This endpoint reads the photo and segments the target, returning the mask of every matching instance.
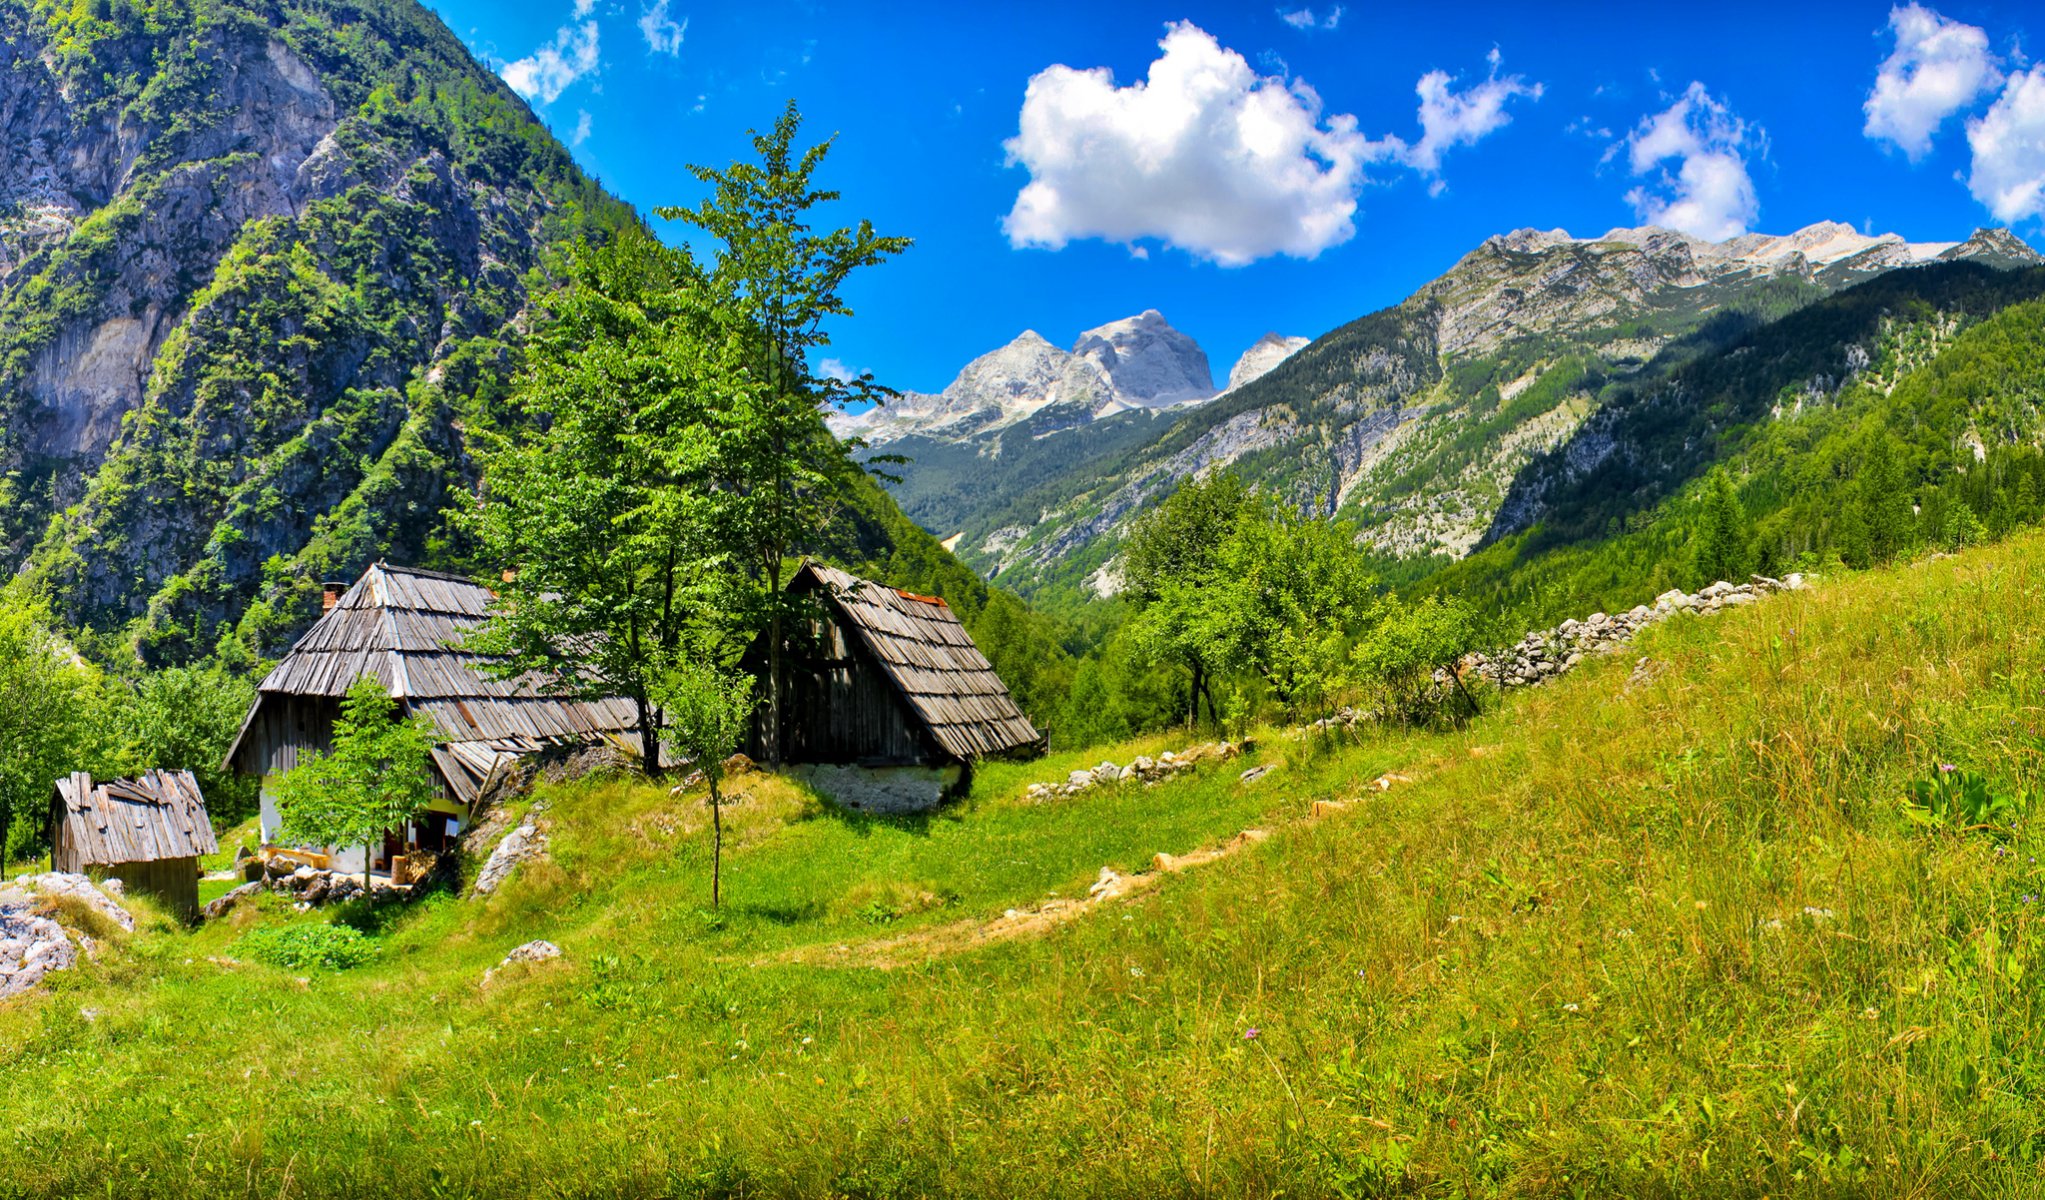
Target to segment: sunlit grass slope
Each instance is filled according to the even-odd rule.
[[[1901,815],[1905,787],[1948,763],[2012,792],[2045,787],[2045,540],[2031,538],[1968,556],[1839,580],[1710,619],[1683,618],[1452,735],[1406,734],[1328,750],[1268,737],[1256,759],[1279,770],[1245,785],[1234,762],[1162,787],[1023,804],[1021,788],[1103,756],[986,770],[974,801],[919,822],[843,817],[778,779],[753,776],[731,817],[724,912],[708,914],[705,812],[644,785],[593,782],[546,791],[555,851],[490,900],[436,899],[388,921],[374,965],[303,976],[229,958],[250,926],[331,918],[269,906],[187,935],[157,923],[35,998],[0,1010],[0,1122],[16,1132],[0,1174],[14,1192],[155,1195],[731,1195],[2004,1194],[2042,1191],[2040,852],[2029,834],[1921,830]],[[1272,838],[1035,937],[890,970],[796,964],[788,951],[889,939],[1083,893],[1104,864],[1126,872],[1258,826]],[[559,942],[563,958],[479,979],[511,947],[536,936]],[[1363,785],[1389,769],[1415,780],[1379,794]],[[1181,743],[1162,739],[1108,752],[1116,761]],[[1314,799],[1361,799],[1308,821]]]

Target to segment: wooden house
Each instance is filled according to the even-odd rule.
[[[52,870],[120,879],[126,889],[153,895],[172,910],[189,917],[198,911],[199,857],[217,851],[217,843],[199,788],[190,771],[150,771],[139,779],[95,783],[90,774],[76,773],[55,783],[50,825]]]
[[[805,562],[789,585],[790,592],[814,599],[814,618],[795,624],[785,640],[779,759],[786,764],[860,768],[876,778],[937,780],[939,791],[962,785],[976,759],[1040,751],[1045,740],[1024,715],[951,608],[942,600],[892,588],[813,562]],[[769,759],[769,721],[764,705],[754,719],[746,753],[759,760]],[[758,678],[764,678],[769,663],[764,635],[749,648],[742,662]],[[885,797],[875,796],[872,807],[888,805]]]
[[[410,849],[443,850],[459,834],[484,791],[524,756],[558,744],[611,739],[637,747],[636,711],[626,699],[577,700],[550,694],[545,681],[531,676],[501,682],[484,673],[485,657],[461,648],[464,637],[486,619],[493,592],[468,578],[378,562],[351,586],[329,585],[326,612],[293,646],[259,686],[258,695],[226,757],[231,770],[268,779],[297,765],[303,753],[329,750],[342,698],[359,679],[373,678],[386,687],[404,717],[428,717],[442,739],[433,749],[433,766],[443,793],[417,822],[389,834],[371,869]],[[280,820],[266,786],[261,809],[263,839],[274,841]],[[362,848],[338,847],[332,856],[337,870],[362,870]]]

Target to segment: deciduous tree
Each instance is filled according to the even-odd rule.
[[[792,100],[771,131],[752,136],[758,161],[689,169],[713,194],[694,207],[657,207],[656,214],[703,230],[715,245],[708,283],[716,301],[757,333],[745,370],[762,386],[741,389],[716,409],[717,469],[725,489],[720,538],[753,582],[752,606],[768,632],[767,712],[769,757],[778,763],[783,625],[795,601],[783,593],[784,570],[791,549],[825,523],[851,469],[846,450],[823,425],[822,413],[854,401],[883,402],[892,394],[866,373],[850,378],[818,371],[810,359],[831,342],[827,321],[853,315],[840,290],[850,274],[908,249],[910,239],[878,235],[869,220],[821,233],[810,224],[812,210],[840,197],[812,182],[832,143],[828,140],[800,151],[794,148],[802,117]]]
[[[396,720],[395,703],[378,680],[366,676],[347,691],[334,727],[330,752],[313,751],[272,783],[272,790],[285,838],[310,846],[365,846],[364,883],[367,890],[376,841],[421,814],[440,791],[429,763],[434,734],[425,720]]]

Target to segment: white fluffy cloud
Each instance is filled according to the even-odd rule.
[[[593,120],[592,115],[586,110],[579,110],[577,122],[570,140],[571,146],[580,146],[589,138],[592,132]]]
[[[1864,103],[1866,137],[1892,142],[1914,161],[1930,150],[1934,134],[1944,121],[1999,84],[2002,78],[1988,47],[1990,42],[1984,29],[1954,21],[1916,3],[1891,9],[1889,24],[1896,38],[1895,48],[1879,69],[1875,83]]]
[[[2045,64],[2010,78],[2002,94],[1984,115],[1968,121],[1967,134],[1973,158],[1968,184],[1973,196],[2006,224],[2045,216]]]
[[[1745,158],[1747,148],[1765,145],[1765,134],[1739,119],[1725,103],[1711,96],[1701,83],[1694,82],[1667,109],[1644,118],[1625,143],[1633,175],[1653,178],[1652,186],[1637,186],[1626,195],[1642,220],[1717,242],[1748,231],[1758,214],[1758,200]]]
[[[559,28],[553,41],[531,55],[506,64],[499,74],[513,90],[529,101],[537,99],[542,103],[550,103],[579,78],[594,71],[599,63],[599,31],[595,20],[585,20]],[[577,14],[586,16],[587,10],[578,3]]]
[[[1036,74],[1027,85],[1018,134],[1004,143],[1010,164],[1025,166],[1031,177],[1003,222],[1011,245],[1056,248],[1089,236],[1129,245],[1151,237],[1225,265],[1241,265],[1276,253],[1309,259],[1353,236],[1357,194],[1367,164],[1394,154],[1396,144],[1368,140],[1348,114],[1323,118],[1321,100],[1306,83],[1257,74],[1242,57],[1190,22],[1171,24],[1145,80],[1118,88],[1108,68],[1079,70],[1058,64]]]
[[[1415,86],[1420,100],[1418,116],[1423,132],[1422,138],[1404,151],[1402,157],[1413,168],[1432,174],[1439,171],[1441,154],[1456,145],[1470,145],[1511,122],[1505,104],[1517,97],[1539,98],[1544,90],[1541,84],[1528,84],[1519,76],[1498,77],[1501,55],[1495,48],[1487,58],[1492,72],[1488,79],[1458,94],[1452,86],[1456,78],[1439,69],[1428,73]]]
[[[1325,30],[1332,31],[1337,28],[1344,14],[1343,6],[1335,5],[1322,16],[1310,7],[1291,11],[1279,10],[1279,16],[1284,22],[1295,29],[1304,30]]]
[[[687,27],[687,19],[677,22],[669,16],[669,0],[656,0],[652,6],[644,10],[638,21],[638,27],[651,52],[678,55],[682,47]]]

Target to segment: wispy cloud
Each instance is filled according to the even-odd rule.
[[[1338,28],[1345,11],[1341,5],[1332,6],[1323,16],[1310,7],[1289,11],[1281,9],[1278,14],[1285,23],[1295,29],[1305,31],[1321,30],[1332,31]]]
[[[579,110],[577,122],[570,140],[572,146],[580,146],[588,139],[592,131],[592,115],[586,110]]]
[[[587,18],[593,7],[593,0],[577,0],[574,10],[576,20],[558,29],[552,41],[530,55],[511,62],[501,68],[500,75],[513,90],[529,101],[536,100],[543,104],[554,102],[569,85],[598,69],[600,55],[600,38],[597,22]]]
[[[678,56],[683,44],[688,23],[686,17],[678,22],[669,16],[669,0],[656,0],[652,6],[643,10],[637,24],[651,52]]]

